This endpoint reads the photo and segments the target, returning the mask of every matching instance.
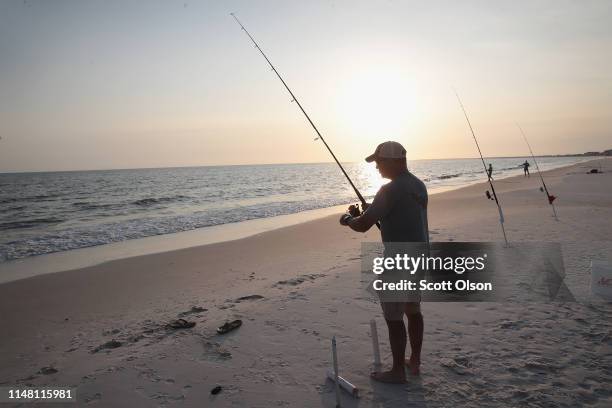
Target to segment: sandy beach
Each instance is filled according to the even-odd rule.
[[[337,214],[231,241],[116,260],[94,266],[22,279],[0,285],[0,386],[71,386],[77,389],[78,406],[129,407],[181,406],[190,407],[218,407],[335,406],[333,386],[324,376],[331,364],[330,339],[337,336],[340,373],[361,389],[359,400],[343,393],[342,402],[345,407],[534,406],[612,406],[612,305],[590,296],[590,260],[612,260],[612,161],[603,159],[545,172],[546,183],[555,196],[560,221],[554,221],[535,174],[498,180],[496,186],[505,211],[508,239],[512,242],[559,242],[562,246],[567,285],[577,301],[538,303],[424,303],[425,332],[421,376],[410,376],[406,385],[382,385],[369,379],[373,359],[369,329],[370,318],[378,322],[383,363],[389,364],[391,356],[381,311],[376,298],[362,290],[360,267],[360,243],[381,240],[377,229],[361,235],[339,225]],[[502,241],[495,205],[484,198],[485,185],[478,184],[430,196],[429,218],[431,241]],[[243,319],[242,327],[222,337],[214,332],[225,320]],[[180,316],[196,323],[194,328],[171,330],[164,325]],[[585,174],[601,164],[604,174]],[[217,384],[223,388],[217,396],[209,393]]]

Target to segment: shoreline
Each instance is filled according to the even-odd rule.
[[[344,211],[347,204],[321,208],[277,216],[224,224],[167,234],[163,234],[99,245],[17,259],[0,263],[0,285],[22,279],[53,273],[89,267],[112,261],[191,248],[237,240],[327,217]],[[430,197],[464,190],[480,185],[486,186],[487,181],[474,181],[473,183],[441,187],[430,193]],[[548,173],[580,165],[607,160],[606,156],[542,171],[544,177]],[[495,182],[505,182],[524,177],[521,175],[513,175],[495,180]],[[531,175],[537,176],[537,171]]]
[[[93,266],[112,261],[134,257],[161,253],[238,240],[266,232],[322,218],[343,210],[346,205],[340,205],[290,214],[223,224],[174,233],[157,235],[82,248],[39,255],[0,263],[0,285],[5,283],[36,276]]]

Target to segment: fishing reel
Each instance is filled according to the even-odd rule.
[[[485,193],[487,199],[491,200],[495,200],[494,199],[491,194],[487,189]]]
[[[359,204],[353,204],[355,205],[350,205],[348,209],[349,213],[352,217],[357,217],[361,215],[361,211],[359,207]]]
[[[549,194],[548,193],[543,187],[540,187],[539,190],[547,195],[547,200],[548,198],[549,204],[553,205],[552,204],[553,202],[557,197],[553,195]]]

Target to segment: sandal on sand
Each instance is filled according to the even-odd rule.
[[[242,325],[242,320],[237,319],[231,322],[227,322],[222,325],[221,327],[217,328],[217,333],[220,334],[224,334],[236,329]]]
[[[171,322],[167,325],[167,328],[173,329],[177,329],[190,328],[195,326],[197,324],[194,322],[190,322],[186,320],[181,318],[182,319],[178,319]]]

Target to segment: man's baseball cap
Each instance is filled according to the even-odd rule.
[[[366,162],[372,162],[378,159],[400,159],[406,157],[406,151],[400,143],[392,141],[388,141],[378,145],[374,153],[365,158]]]

